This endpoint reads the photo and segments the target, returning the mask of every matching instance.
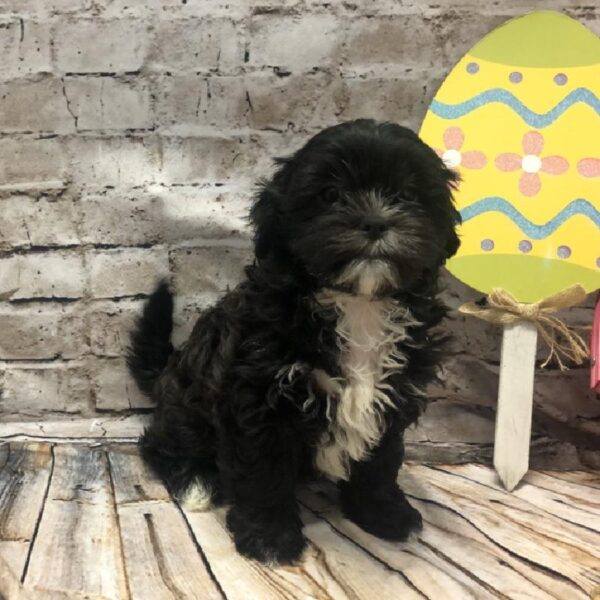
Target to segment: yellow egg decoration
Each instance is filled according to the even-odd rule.
[[[539,11],[511,20],[486,36],[467,53],[449,74],[431,104],[422,125],[421,137],[440,154],[447,165],[458,170],[462,180],[455,198],[463,220],[460,230],[462,244],[458,254],[446,265],[457,278],[485,293],[495,287],[504,288],[522,302],[534,302],[579,282],[589,293],[600,285],[600,39],[578,22],[557,12]]]

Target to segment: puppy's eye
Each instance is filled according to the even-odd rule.
[[[335,202],[339,199],[339,195],[337,190],[335,188],[331,187],[325,189],[322,194],[322,197],[325,202],[331,204]]]

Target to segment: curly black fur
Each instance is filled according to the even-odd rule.
[[[442,339],[432,331],[446,313],[437,296],[438,270],[460,245],[454,230],[459,218],[451,200],[455,175],[412,131],[394,124],[360,120],[326,129],[289,158],[279,160],[274,178],[262,184],[250,214],[255,228],[255,263],[247,268],[245,281],[200,316],[189,339],[181,349],[173,351],[168,338],[172,325],[172,300],[165,283],[151,297],[133,335],[129,365],[141,389],[157,402],[154,420],[142,439],[143,455],[176,496],[183,497],[190,488],[202,484],[214,501],[230,503],[227,523],[240,553],[264,561],[291,562],[298,558],[305,544],[295,498],[297,481],[315,476],[319,468],[339,479],[341,505],[346,516],[374,535],[400,541],[421,524],[420,514],[409,505],[395,481],[403,458],[402,432],[417,419],[424,406],[424,387],[435,378],[442,353]],[[343,302],[359,302],[345,317],[352,328],[375,306],[373,324],[383,314],[395,336],[391,348],[384,333],[375,328],[383,344],[352,358],[352,340],[342,330]],[[353,387],[364,376],[353,372],[356,360],[383,367],[368,396]],[[357,427],[343,423],[344,402],[357,402]],[[366,400],[373,417],[367,419],[359,404]]]

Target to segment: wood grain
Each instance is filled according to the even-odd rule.
[[[126,452],[108,451],[118,513],[123,551],[132,600],[182,600],[191,599],[221,600],[223,596],[201,550],[197,546],[179,509],[171,500],[165,488],[151,475],[139,456],[129,448]]]
[[[565,522],[539,510],[530,504],[501,490],[479,484],[474,488],[474,482],[465,477],[436,468],[414,466],[410,472],[418,481],[427,483],[426,490],[420,490],[409,483],[403,482],[413,496],[447,507],[464,518],[500,547],[530,564],[536,569],[553,573],[556,579],[569,584],[573,589],[571,598],[585,597],[600,581],[600,548],[597,536],[579,527],[568,527]]]
[[[0,456],[0,524],[0,555],[16,575],[21,578],[27,559],[31,541],[34,537],[39,516],[42,510],[53,463],[52,447],[47,444],[30,443],[26,444],[4,444]]]
[[[540,514],[548,513],[565,521],[600,533],[600,492],[553,478],[541,473],[530,472],[524,478],[520,485],[512,491],[513,495],[524,500],[539,510]],[[494,488],[498,488],[497,479],[491,471],[479,465],[465,465],[457,470],[451,466],[441,467],[448,472],[457,473],[461,476]]]
[[[225,525],[225,508],[203,513],[182,510],[143,463],[135,444],[114,443],[100,447],[13,443],[0,446],[0,594],[12,600],[130,599],[137,600],[372,600],[403,599],[484,600],[500,598],[538,600],[585,600],[600,591],[600,516],[599,473],[529,472],[512,494],[505,491],[493,469],[479,465],[406,465],[398,481],[424,517],[424,531],[405,543],[388,543],[371,536],[341,516],[333,484],[318,483],[298,491],[308,547],[300,564],[291,567],[265,566],[238,555]]]
[[[115,599],[129,598],[121,556],[120,542],[106,456],[102,449],[82,446],[63,446],[54,447],[55,465],[46,502],[24,581],[27,585],[58,591],[75,592]]]
[[[344,591],[321,563],[319,553],[313,548],[308,548],[304,565],[297,567],[266,567],[257,562],[248,560],[237,553],[232,540],[224,524],[225,516],[223,508],[212,512],[185,512],[196,539],[203,550],[215,575],[220,582],[228,600],[262,599],[267,600],[311,598],[345,599]]]

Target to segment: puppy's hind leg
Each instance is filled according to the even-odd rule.
[[[186,508],[193,511],[205,511],[223,503],[222,488],[213,453],[206,448],[199,447],[197,442],[193,445],[186,445],[184,441],[187,436],[180,433],[177,437],[165,435],[165,422],[154,425],[147,429],[141,441],[141,451],[144,459],[162,480],[171,494]],[[206,427],[204,441],[214,437],[213,430]],[[201,438],[202,432],[190,432],[190,437],[195,434],[196,440]]]

